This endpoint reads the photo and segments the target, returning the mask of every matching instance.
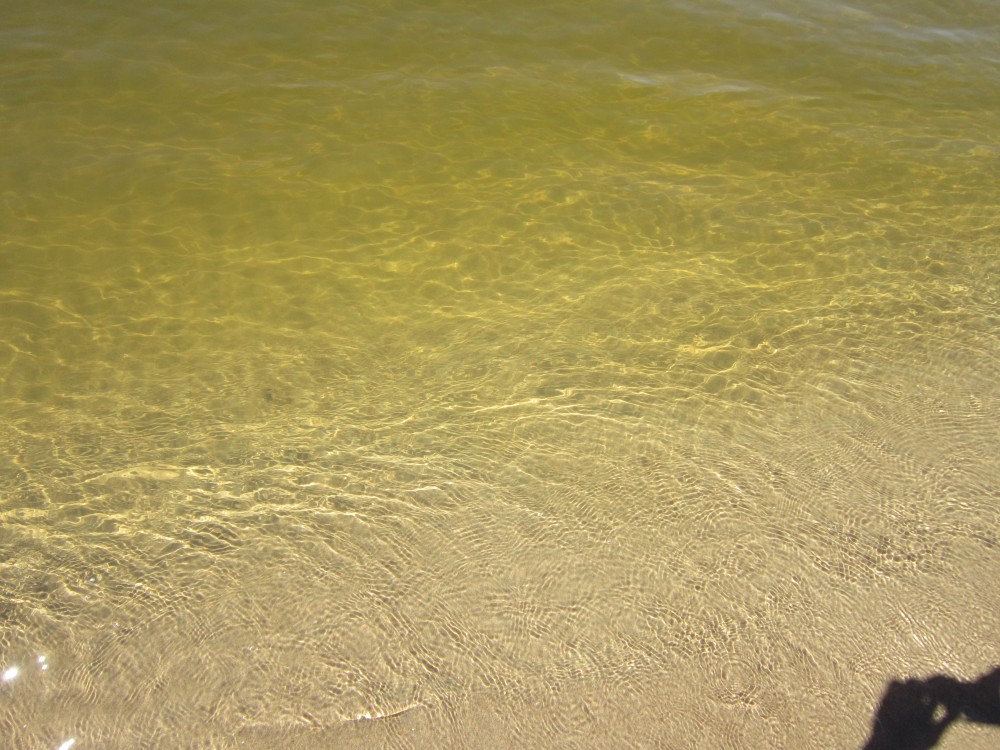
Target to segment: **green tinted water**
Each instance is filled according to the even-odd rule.
[[[0,666],[20,670],[1,684],[0,729],[19,747],[313,747],[637,746],[726,748],[858,746],[888,678],[942,672],[969,679],[1000,662],[998,573],[998,218],[1000,202],[1000,15],[992,4],[922,5],[595,3],[473,9],[457,4],[388,3],[325,10],[257,2],[252,7],[172,3],[154,11],[97,2],[9,12],[1,42],[0,277]],[[964,727],[948,736],[965,747],[989,746],[996,734]]]

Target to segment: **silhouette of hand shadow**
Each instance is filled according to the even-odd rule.
[[[884,695],[875,716],[871,735],[863,750],[928,750],[936,745],[950,724],[959,717],[971,722],[1000,725],[1000,666],[972,682],[963,682],[944,675],[936,675],[925,680],[891,681]]]

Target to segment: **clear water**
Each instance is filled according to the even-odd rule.
[[[1000,663],[1000,304],[1000,9],[995,2],[648,2],[640,0],[488,4],[446,2],[136,3],[54,1],[7,8],[0,34],[0,614],[0,736],[13,748],[452,747],[854,748],[863,742],[887,679],[938,672],[969,679]],[[995,747],[998,730],[966,726],[950,729],[943,747]]]

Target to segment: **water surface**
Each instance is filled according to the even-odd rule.
[[[993,2],[925,3],[599,1],[475,7],[449,2],[195,4],[174,0],[151,10],[114,2],[53,3],[8,11],[0,35],[0,225],[0,668],[0,732],[21,748],[246,747],[474,747],[849,748],[861,744],[887,679],[943,672],[967,680],[1000,663],[1000,571],[1000,326],[1000,10]],[[996,730],[954,727],[941,747],[992,747]]]

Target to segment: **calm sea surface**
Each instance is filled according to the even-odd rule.
[[[227,2],[58,1],[7,5],[0,29],[0,746],[29,750],[117,748],[858,748],[888,679],[941,673],[968,680],[1000,664],[1000,7],[996,0],[898,0],[847,5],[833,0],[690,0]],[[967,725],[950,729],[942,748],[995,748],[1000,729]]]

